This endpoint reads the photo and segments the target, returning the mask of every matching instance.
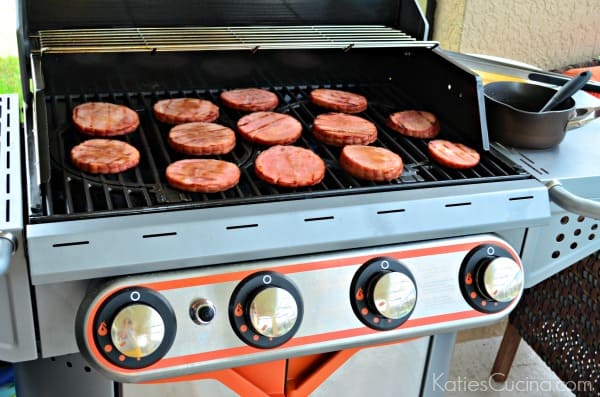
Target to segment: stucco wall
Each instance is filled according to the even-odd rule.
[[[443,48],[461,52],[486,54],[514,59],[548,69],[557,68],[570,63],[584,62],[600,55],[600,0],[438,0],[437,5],[433,38],[441,43]]]

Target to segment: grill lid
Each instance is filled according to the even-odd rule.
[[[427,36],[428,28],[426,21],[415,0],[263,0],[244,2],[233,0],[172,0],[168,1],[152,0],[85,0],[81,1],[59,0],[23,0],[20,5],[22,27],[26,28],[25,37],[41,30],[56,29],[152,27],[175,27],[192,26],[199,27],[222,26],[279,25],[383,25],[400,29],[417,39],[422,40]]]

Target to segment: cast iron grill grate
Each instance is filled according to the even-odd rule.
[[[296,145],[312,149],[325,161],[327,168],[326,176],[320,184],[309,188],[287,189],[272,186],[255,177],[253,169],[254,158],[265,148],[249,144],[240,138],[233,152],[227,155],[211,157],[237,163],[242,171],[239,185],[225,192],[210,194],[188,193],[169,187],[163,173],[171,162],[191,157],[174,152],[168,145],[166,139],[170,126],[154,120],[151,106],[160,99],[182,97],[196,97],[210,100],[220,106],[221,114],[218,122],[235,130],[236,122],[244,113],[221,106],[218,90],[193,90],[146,92],[103,92],[87,94],[46,96],[51,163],[50,180],[44,185],[45,215],[34,218],[34,222],[53,221],[167,210],[196,208],[309,198],[337,195],[521,179],[530,177],[523,170],[503,161],[491,152],[482,153],[481,163],[471,170],[452,170],[433,163],[427,156],[427,141],[404,137],[385,126],[385,120],[390,113],[413,107],[409,99],[398,87],[391,85],[336,85],[332,88],[344,89],[365,95],[369,101],[369,110],[359,115],[377,124],[378,138],[374,145],[385,147],[401,155],[405,165],[403,175],[398,179],[383,183],[358,180],[343,172],[337,161],[341,149],[322,144],[314,139],[310,131],[315,116],[328,111],[311,104],[308,99],[310,91],[318,86],[274,86],[267,88],[276,93],[281,101],[276,111],[291,114],[303,124],[303,135]],[[69,158],[71,148],[89,138],[76,131],[71,121],[71,110],[77,105],[89,101],[103,101],[126,105],[139,113],[141,125],[137,131],[120,138],[138,148],[141,154],[140,164],[134,169],[114,175],[94,175],[82,172],[72,165]],[[460,136],[442,123],[441,137],[460,142]]]

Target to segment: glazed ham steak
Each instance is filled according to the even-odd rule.
[[[330,89],[316,89],[310,92],[310,98],[311,102],[321,107],[331,110],[344,113],[357,113],[365,111],[368,105],[367,99],[364,96],[346,91]]]
[[[166,170],[166,177],[169,184],[178,189],[191,192],[204,193],[213,193],[227,190],[235,186],[239,182],[240,172],[238,166],[232,163],[220,160],[206,159],[187,159],[175,162],[169,165]]]
[[[293,188],[311,186],[319,183],[324,178],[325,172],[325,164],[322,159],[310,150],[294,146],[284,146],[278,145],[270,148],[259,154],[255,161],[255,171],[258,177],[268,183],[279,186]]]
[[[255,88],[249,88],[245,89],[238,89],[222,92],[220,95],[221,100],[225,106],[238,110],[245,111],[270,111],[275,109],[279,103],[277,95],[267,90]]]
[[[440,130],[439,122],[436,116],[429,112],[423,111],[407,110],[391,114],[388,118],[387,125],[394,130],[406,136],[418,138],[431,139],[436,137]]]
[[[466,169],[474,167],[479,163],[480,159],[479,153],[473,149],[465,145],[459,143],[455,143],[445,140],[437,139],[439,140],[433,140],[428,143],[428,151],[433,160],[442,165],[450,168],[461,169]]]
[[[89,102],[78,105],[74,108],[72,114],[72,120],[77,129],[84,134],[101,137],[125,135],[134,131],[138,128],[140,121],[137,113],[126,106],[102,102]]]
[[[334,146],[342,146],[350,144],[368,144],[374,142],[377,138],[377,129],[375,125],[369,121],[357,116],[340,113],[330,113],[318,115],[314,121],[312,131],[316,139],[324,143]]]
[[[197,122],[179,124],[172,128],[169,133],[168,138],[169,145],[175,150],[181,153],[193,155],[217,155],[229,153],[235,146],[236,140],[234,131],[224,126],[215,123]]]
[[[398,178],[401,174],[403,169],[403,162],[400,156],[393,152],[385,148],[359,145],[349,145],[344,147],[339,158],[339,162],[342,168],[351,175],[360,179],[375,181],[386,181]]]
[[[153,107],[153,112],[156,119],[164,123],[171,124],[178,124],[190,122],[212,122],[218,119],[219,115],[219,108],[214,104],[207,100],[192,98],[176,98],[174,99],[166,99],[156,102]]]
[[[240,135],[247,141],[264,145],[284,145],[293,143],[300,138],[302,131],[302,126],[300,122],[291,116],[286,114],[271,112],[254,112],[239,119],[237,125]]]
[[[137,166],[140,160],[140,153],[136,148],[129,144],[118,140],[104,139],[90,139],[72,148],[71,153],[71,158],[72,162],[75,166],[83,171],[95,174],[111,174],[121,172]]]

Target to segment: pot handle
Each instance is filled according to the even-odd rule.
[[[581,108],[575,109],[574,116],[570,118],[567,124],[567,130],[569,130],[581,127],[593,120],[600,117],[600,105],[599,107]]]
[[[562,208],[573,213],[591,218],[600,220],[600,202],[595,201],[590,199],[586,199],[571,193],[561,185],[560,181],[556,180],[552,180],[545,184],[549,191],[549,195],[552,202],[553,202]]]

